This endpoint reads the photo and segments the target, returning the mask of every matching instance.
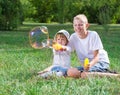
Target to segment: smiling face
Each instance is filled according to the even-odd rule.
[[[79,15],[75,17],[73,21],[73,26],[74,30],[78,35],[80,38],[85,38],[87,35],[87,29],[89,26],[87,19],[87,18],[82,15],[83,16]]]
[[[66,44],[67,46],[68,41],[64,34],[60,33],[57,34],[55,39],[57,43],[65,46]]]

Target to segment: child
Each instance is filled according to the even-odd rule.
[[[40,72],[38,72],[39,75],[43,77],[46,77],[53,74],[53,71],[56,75],[61,76],[66,76],[67,72],[67,71],[71,66],[70,61],[71,49],[68,45],[70,34],[65,30],[61,30],[56,33],[54,38],[55,42],[61,46],[61,48],[57,49],[59,48],[53,47],[53,56],[54,54],[53,61],[53,65],[44,70]],[[44,73],[45,72],[47,73]]]
[[[76,51],[78,57],[82,64],[83,62],[84,64],[84,59],[87,58],[90,60],[89,64],[86,70],[86,71],[93,72],[106,72],[106,71],[109,67],[109,59],[106,51],[104,50],[103,45],[99,36],[97,32],[89,30],[87,30],[89,26],[88,20],[86,16],[84,14],[80,14],[76,16],[75,16],[73,20],[73,26],[75,33],[72,34],[69,41],[69,45],[71,48],[71,49]]]

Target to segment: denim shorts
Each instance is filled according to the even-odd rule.
[[[67,70],[69,69],[59,66],[55,66],[51,68],[51,71],[60,72],[64,73],[63,74],[63,76],[66,76],[67,74]]]
[[[74,67],[76,68],[81,72],[82,72],[84,71],[84,67],[82,66],[76,66],[78,67]]]
[[[109,63],[105,62],[101,61],[103,62],[99,62],[97,63],[88,70],[90,72],[106,72],[107,71],[109,67]]]

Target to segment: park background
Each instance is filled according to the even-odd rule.
[[[30,46],[29,41],[28,35],[30,30],[34,27],[39,26],[47,26],[50,35],[50,39],[54,37],[55,33],[61,29],[65,29],[71,33],[73,33],[72,21],[74,16],[78,14],[85,14],[88,18],[90,25],[91,25],[89,29],[97,31],[100,36],[103,43],[105,49],[108,52],[111,64],[110,65],[111,70],[116,70],[114,71],[120,72],[120,42],[120,4],[119,0],[0,0],[0,77],[0,95],[51,95],[55,94],[60,95],[114,95],[120,95],[120,79],[113,77],[109,78],[105,77],[101,78],[100,77],[83,79],[61,78],[56,77],[48,80],[42,79],[37,76],[37,72],[43,69],[52,64],[52,50],[48,48],[42,49],[35,49]],[[71,62],[72,60],[72,66],[79,66],[79,61],[77,58],[75,53],[73,52]]]

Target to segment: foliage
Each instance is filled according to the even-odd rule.
[[[0,26],[0,30],[12,30],[16,28],[17,28],[18,24],[19,25],[22,18],[21,19],[22,15],[21,4],[19,0],[2,0],[0,3],[0,23],[1,21]]]
[[[75,1],[71,0],[67,1],[69,0],[59,0],[56,2],[57,10],[57,14],[55,15],[57,19],[57,20],[59,23],[72,22],[73,16],[76,15],[77,12],[78,14],[82,6],[82,3],[78,0],[73,0]]]
[[[87,15],[89,18],[89,22],[94,23],[99,23],[99,24],[105,20],[104,18],[103,20],[99,18],[103,13],[104,11],[104,15],[105,14],[110,17],[109,18],[107,21],[107,23],[113,23],[112,21],[114,17],[118,18],[116,20],[116,22],[114,20],[114,24],[115,23],[119,23],[117,21],[119,17],[118,16],[118,14],[115,14],[119,12],[120,8],[118,5],[119,5],[119,4],[118,0],[107,0],[109,1],[103,0],[88,0],[86,1],[87,0],[83,1],[84,7],[83,6],[82,10],[86,15],[87,13]],[[110,13],[105,13],[108,12]]]
[[[68,3],[64,0],[58,0],[59,1],[55,3],[58,3],[55,5],[58,5],[57,9],[58,7],[58,12],[57,16],[58,18],[58,22],[63,23],[64,23],[65,18],[65,14],[67,10],[66,6],[67,8],[66,4]]]
[[[39,19],[38,22],[61,22],[59,23],[71,22],[73,17],[77,14],[82,13],[86,14],[89,19],[90,24],[91,23],[95,22],[93,23],[101,23],[100,19],[99,18],[102,13],[100,10],[102,10],[100,9],[107,6],[109,9],[110,14],[109,15],[110,19],[109,23],[118,23],[120,15],[119,12],[120,11],[119,0],[107,0],[109,1],[103,0],[74,0],[75,1],[71,0],[50,0],[46,2],[46,0],[37,0],[36,2],[33,0],[29,0],[31,4],[32,4],[35,9],[33,9],[37,12],[32,16],[35,20],[37,16],[37,19]]]
[[[109,31],[109,25],[107,24],[113,23],[117,23],[119,17],[117,13],[119,12],[120,8],[118,5],[118,4],[117,0],[107,0],[109,1],[103,0],[98,0],[100,1],[96,0],[86,0],[88,1],[84,1],[85,8],[84,6],[82,11],[86,12],[84,13],[87,14],[89,21],[90,22],[95,23],[102,24],[103,27],[106,33],[107,32]],[[114,19],[115,18],[117,19]]]
[[[27,21],[31,22],[29,21],[33,20],[32,15],[34,15],[36,13],[34,5],[33,7],[32,4],[27,0],[20,0],[22,6],[23,16],[23,20],[25,21],[29,20]]]
[[[40,22],[48,22],[49,23],[54,17],[54,15],[53,15],[56,11],[55,0],[37,0],[36,2],[33,0],[28,0],[31,4],[34,8],[35,6],[35,9],[36,13],[31,15],[31,17],[33,17],[35,21]]]
[[[120,4],[119,0],[107,0],[109,1],[103,0],[64,0],[25,0],[0,0],[0,27],[1,25],[0,29],[11,30],[17,27],[22,21],[33,22],[47,23],[56,22],[61,23],[72,22],[74,16],[78,14],[83,14],[87,15],[88,18],[90,23],[94,23],[103,24],[104,27],[107,32],[109,29],[108,25],[106,28],[107,23],[108,24],[115,23],[120,23]]]
[[[101,8],[100,13],[98,18],[100,22],[104,28],[107,33],[109,31],[109,27],[108,24],[109,24],[111,19],[110,12],[110,8],[106,6],[105,6]]]

